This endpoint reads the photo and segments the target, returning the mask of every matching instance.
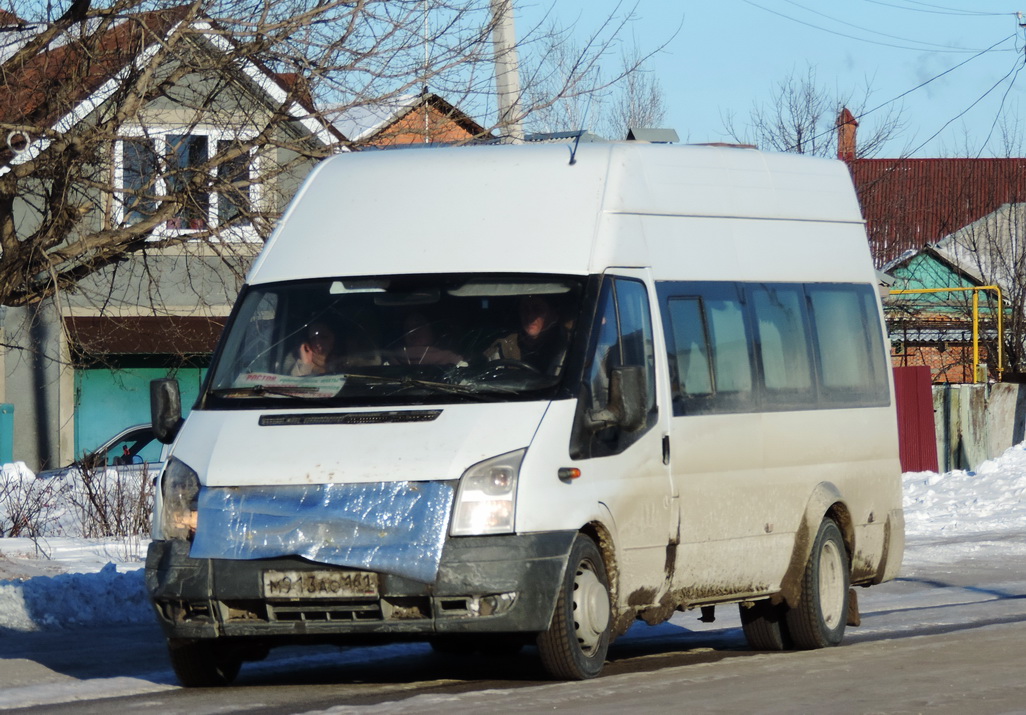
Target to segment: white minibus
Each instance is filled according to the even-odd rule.
[[[311,173],[252,267],[192,411],[183,424],[175,382],[152,385],[154,429],[171,448],[160,479],[145,577],[178,677],[187,686],[226,684],[249,661],[282,644],[429,641],[438,651],[509,652],[530,645],[551,677],[582,680],[600,674],[610,643],[639,619],[653,625],[695,608],[708,620],[718,605],[735,604],[753,650],[809,649],[835,645],[858,619],[856,590],[897,576],[904,542],[894,397],[876,278],[855,193],[844,163],[733,147],[659,145],[627,142],[372,151],[331,157]]]

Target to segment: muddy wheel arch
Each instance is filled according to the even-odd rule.
[[[821,482],[815,488],[807,503],[803,517],[796,533],[793,552],[786,572],[782,580],[780,593],[773,602],[783,601],[790,607],[795,607],[801,594],[803,575],[813,547],[813,542],[823,518],[832,518],[840,529],[849,560],[854,552],[854,528],[850,512],[838,488],[831,482]]]

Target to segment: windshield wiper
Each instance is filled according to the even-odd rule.
[[[512,394],[516,394],[516,390],[509,388],[495,389],[495,386],[489,385],[487,391],[483,391],[480,387],[463,384],[455,384],[425,380],[408,376],[387,376],[346,373],[344,377],[382,384],[396,385],[399,389],[416,388],[424,388],[439,393],[472,397],[482,401],[498,401],[502,398],[487,392],[500,392]]]
[[[268,396],[297,398],[305,400],[326,400],[335,396],[326,394],[314,388],[307,388],[300,386],[279,387],[267,385],[255,385],[214,389],[209,391],[212,396],[223,398],[260,397]]]

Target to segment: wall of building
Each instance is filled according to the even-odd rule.
[[[935,424],[940,470],[945,471],[956,469],[974,470],[985,461],[999,456],[1008,448],[1026,439],[1026,385],[1011,383],[988,384],[935,385],[933,389]]]
[[[159,360],[163,356],[103,354],[89,356],[88,365],[75,356],[66,321],[69,316],[106,318],[114,321],[126,317],[210,316],[223,318],[228,315],[249,264],[261,245],[233,245],[228,252],[205,244],[195,244],[137,255],[121,264],[85,278],[76,292],[24,308],[8,308],[3,315],[3,336],[6,347],[0,353],[3,376],[2,402],[15,404],[13,457],[35,470],[67,464],[91,445],[76,443],[76,420],[81,397],[81,381],[76,382],[76,372],[108,370],[110,384],[128,384],[149,368],[138,366],[125,358]],[[137,421],[139,397],[127,389],[125,399],[132,401],[114,412],[136,415],[130,421]],[[177,354],[163,355],[172,372]]]

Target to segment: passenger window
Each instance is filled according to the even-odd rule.
[[[682,396],[692,397],[712,395],[713,391],[707,332],[700,298],[674,298],[669,301],[669,310],[675,346],[675,366]]]
[[[743,305],[737,300],[723,299],[705,300],[712,348],[714,371],[714,389],[718,394],[727,393],[750,396],[752,391],[752,375],[749,351],[749,342],[746,334]]]
[[[888,397],[886,369],[874,296],[869,289],[862,289],[858,286],[819,285],[807,287],[809,297],[824,400],[833,403],[886,404]]]
[[[764,287],[751,290],[754,319],[758,337],[758,350],[767,397],[770,402],[790,399],[797,393],[811,391],[813,384],[813,377],[809,352],[809,341],[802,306],[804,296],[801,287]]]

